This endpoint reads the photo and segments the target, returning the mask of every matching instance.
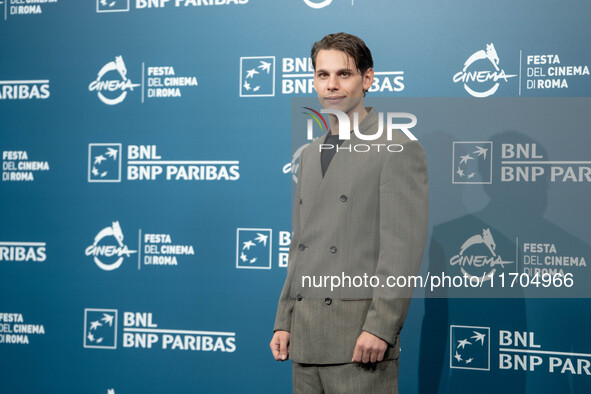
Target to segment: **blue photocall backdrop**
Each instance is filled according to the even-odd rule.
[[[589,123],[591,4],[584,1],[393,2],[384,0],[98,0],[70,1],[0,0],[0,273],[0,393],[175,393],[216,392],[291,393],[291,363],[275,363],[269,350],[276,305],[285,278],[291,231],[292,164],[297,164],[296,145],[292,146],[292,100],[314,96],[309,52],[313,43],[329,33],[343,31],[360,36],[373,51],[376,77],[367,98],[407,98],[399,103],[423,112],[414,131],[428,155],[430,186],[430,225],[421,273],[446,270],[460,276],[460,268],[479,276],[502,258],[498,270],[523,273],[523,281],[542,273],[572,273],[577,285],[587,285],[590,255],[589,209],[591,170]],[[585,294],[570,298],[532,298],[524,291],[515,298],[424,297],[425,290],[417,289],[402,335],[399,384],[402,393],[591,393],[591,306]]]

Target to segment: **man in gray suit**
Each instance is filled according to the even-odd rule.
[[[289,256],[287,277],[279,301],[271,346],[275,360],[293,359],[293,387],[295,393],[397,393],[399,337],[408,309],[412,287],[393,287],[388,279],[416,275],[421,261],[427,232],[428,208],[427,163],[421,144],[396,129],[390,134],[380,131],[383,125],[374,109],[364,107],[364,96],[373,83],[374,73],[371,53],[362,40],[349,34],[339,33],[326,36],[313,46],[311,55],[314,68],[314,85],[323,109],[336,110],[329,116],[330,132],[310,144],[301,155],[293,217],[293,234]],[[348,139],[339,138],[339,112],[347,116],[354,131]],[[339,286],[330,288],[339,277]],[[373,149],[364,151],[372,143]]]

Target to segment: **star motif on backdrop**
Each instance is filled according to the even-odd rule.
[[[460,160],[458,166],[458,168],[456,172],[461,179],[465,177],[468,179],[473,178],[477,172],[472,172],[467,175],[465,173],[465,168],[470,160],[477,160],[470,155],[474,155],[486,161],[486,157],[488,149],[480,146],[476,146],[476,150],[470,154],[465,154],[467,155],[460,156]],[[463,169],[462,165],[465,165]]]
[[[470,345],[480,342],[480,346],[484,346],[484,342],[486,335],[477,331],[473,331],[474,335],[469,338],[475,339],[473,343],[468,340],[468,338],[457,340],[458,345],[457,345],[455,353],[454,357],[460,364],[463,360],[465,364],[470,364],[475,359],[471,357],[465,360],[462,357],[462,355],[457,349],[465,349],[465,345]]]
[[[107,148],[107,150],[100,154],[93,156],[93,164],[91,172],[94,177],[99,177],[103,178],[108,175],[108,171],[99,171],[101,164],[108,161],[107,157],[111,158],[113,161],[117,161],[118,151],[119,150],[111,148]]]
[[[246,73],[245,80],[251,79],[252,86],[249,82],[245,81],[243,85],[244,90],[248,91],[253,90],[251,91],[256,92],[262,87],[256,84],[256,75],[262,72],[266,72],[267,75],[270,74],[272,62],[266,62],[260,59],[259,64],[256,68],[252,68],[246,71]],[[260,69],[261,71],[256,70]]]
[[[264,248],[267,244],[269,236],[261,233],[256,233],[256,236],[252,239],[243,242],[242,251],[239,258],[243,262],[247,262],[251,265],[257,261],[257,257],[253,257],[251,258],[247,255],[245,251],[251,251],[251,247],[253,252],[257,246],[262,245]]]

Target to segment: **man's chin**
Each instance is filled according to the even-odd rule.
[[[318,97],[319,101],[321,105],[324,109],[330,109],[339,110],[346,113],[350,112],[353,107],[354,109],[363,98],[349,97],[337,97],[339,98]]]
[[[325,98],[319,98],[321,106],[325,109],[330,109],[339,110],[345,112],[350,109],[351,105],[350,99],[346,98],[331,99]]]
[[[336,110],[341,112],[348,113],[349,108],[341,105],[327,104],[322,104],[322,109],[329,110]]]

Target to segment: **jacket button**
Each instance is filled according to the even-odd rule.
[[[302,203],[302,199],[300,199],[299,202],[300,206]]]
[[[332,301],[332,299],[327,297],[326,299],[325,297],[325,304],[327,305],[331,305]]]
[[[347,200],[347,196],[345,195],[341,195],[340,197],[340,201],[342,202],[346,202]]]
[[[305,245],[303,244],[299,244],[298,248],[299,248],[300,251],[303,251],[305,249]]]
[[[303,298],[301,294],[297,294],[296,299],[298,300],[296,301],[301,301]]]
[[[335,246],[331,246],[330,248],[330,252],[334,254],[335,253],[337,252],[337,248]]]

